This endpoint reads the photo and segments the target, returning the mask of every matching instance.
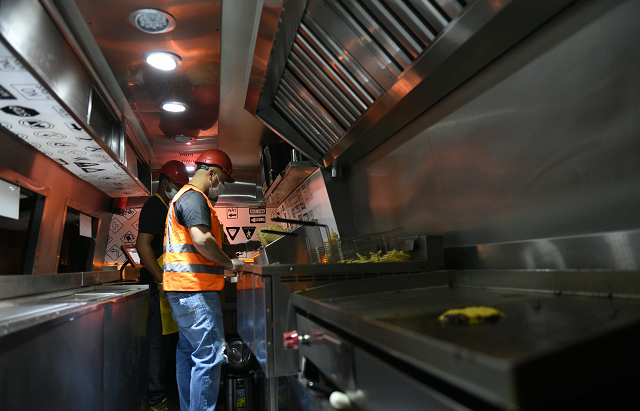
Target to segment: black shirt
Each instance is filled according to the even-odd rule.
[[[186,227],[190,227],[198,225],[202,225],[211,228],[211,214],[209,206],[209,200],[202,195],[201,193],[194,190],[189,190],[182,195],[174,205],[177,222]]]
[[[141,211],[139,221],[139,233],[144,233],[152,235],[151,247],[154,253],[156,259],[162,255],[163,251],[163,240],[165,229],[165,225],[168,209],[160,197],[153,195],[145,203]],[[145,284],[149,284],[151,290],[157,289],[153,276],[146,268],[142,268],[140,274],[140,283]]]

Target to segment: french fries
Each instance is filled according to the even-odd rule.
[[[357,252],[357,258],[345,260],[344,263],[369,263],[386,262],[390,262],[407,261],[410,257],[408,253],[394,249],[383,255],[382,254],[382,250],[380,250],[376,253],[370,252],[370,256],[368,257]]]

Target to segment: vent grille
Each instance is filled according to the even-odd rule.
[[[388,90],[394,85],[398,78],[429,46],[451,21],[461,13],[467,2],[458,0],[311,0],[300,24],[280,81],[273,105],[297,130],[308,141],[323,155],[327,154],[352,125]]]
[[[168,81],[158,81],[158,88],[162,90],[180,90],[181,88],[181,83],[179,82],[167,80]]]

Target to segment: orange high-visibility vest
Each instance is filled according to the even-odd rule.
[[[202,191],[191,185],[187,184],[177,193],[170,205],[166,222],[165,235],[163,243],[164,249],[163,291],[218,291],[224,289],[224,267],[204,257],[195,247],[189,229],[178,222],[175,215],[174,205],[183,194],[190,190],[195,191],[208,198]],[[219,221],[215,212],[209,201],[207,201],[211,214],[211,232],[219,246],[222,247],[222,235]]]

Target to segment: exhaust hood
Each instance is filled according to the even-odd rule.
[[[567,5],[572,1],[490,0],[264,0],[246,99],[245,108],[308,157],[323,166],[348,167],[480,70]]]

